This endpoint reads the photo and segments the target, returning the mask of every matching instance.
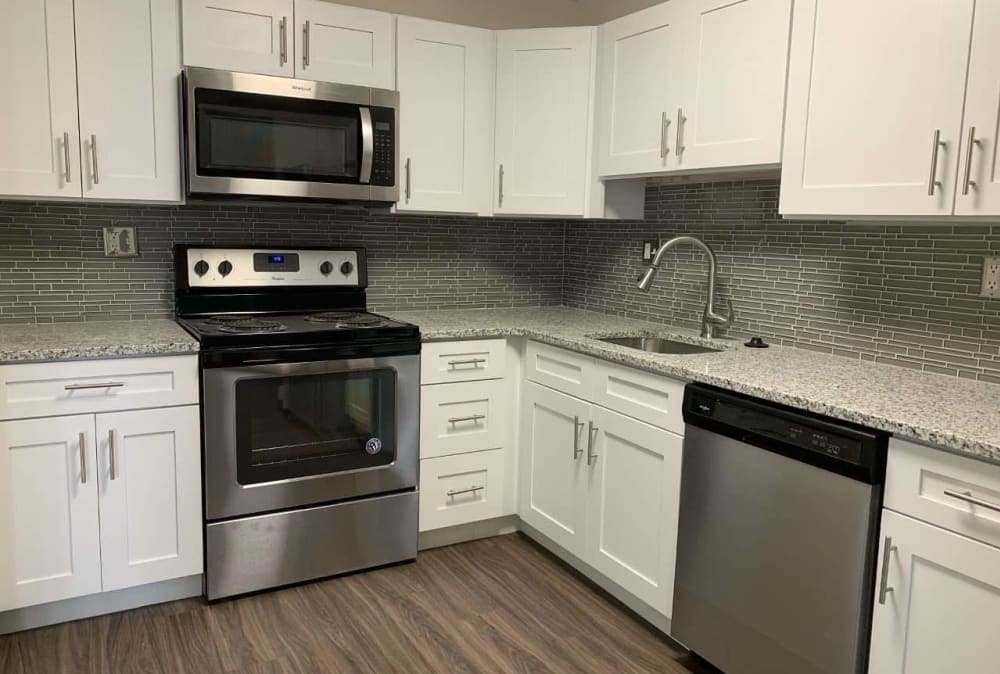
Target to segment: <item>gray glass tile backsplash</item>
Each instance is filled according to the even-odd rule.
[[[719,253],[720,299],[732,297],[737,313],[736,332],[761,334],[773,341],[955,375],[1000,381],[1000,301],[978,297],[981,256],[1000,253],[1000,224],[789,222],[778,217],[776,179],[648,186],[645,221],[567,221],[404,215],[347,207],[238,202],[200,203],[178,206],[91,205],[0,201],[0,322],[41,322],[170,316],[172,308],[172,244],[179,242],[234,244],[362,245],[370,249],[370,305],[376,310],[564,305],[696,327],[703,303],[704,262],[696,250],[680,248],[665,255],[662,272],[648,295],[633,289],[641,268],[641,240],[687,233],[704,237]],[[140,257],[116,260],[103,257],[100,227],[127,223],[137,227]]]

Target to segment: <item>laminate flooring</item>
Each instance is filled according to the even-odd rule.
[[[708,674],[669,641],[521,534],[514,534],[421,552],[415,562],[211,604],[199,599],[183,600],[0,637],[0,673],[140,673],[144,674],[237,672],[246,674],[353,672],[377,673],[524,672],[657,672],[669,674]]]

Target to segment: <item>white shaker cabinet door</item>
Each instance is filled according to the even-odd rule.
[[[293,0],[183,0],[182,10],[183,24],[183,65],[242,72],[291,77],[295,74],[293,59]]]
[[[93,414],[42,419],[0,422],[0,611],[101,592],[101,558]]]
[[[659,612],[669,617],[671,613],[676,556],[683,437],[600,407],[593,409],[594,443],[593,455],[587,454],[589,486],[585,561]]]
[[[487,30],[400,16],[397,27],[397,76],[402,114],[400,118],[400,160],[402,164],[402,189],[397,208],[402,211],[434,211],[488,214],[490,209],[490,168],[492,157],[493,84],[495,75],[495,32]]]
[[[175,0],[75,0],[79,91],[79,111],[83,156],[83,194],[85,198],[166,201],[181,201],[179,98],[178,75],[181,67],[179,6]]]
[[[945,671],[965,674],[994,674],[1000,666],[1000,568],[1000,550],[888,510],[883,510],[879,564],[872,632],[869,674],[940,674]]]
[[[295,0],[295,70],[297,78],[395,90],[394,17],[390,13],[330,3],[325,0]]]
[[[98,475],[100,494],[102,569],[104,591],[113,590],[201,573],[203,568],[202,548],[200,418],[198,406],[183,406],[97,415]]]
[[[494,205],[496,214],[581,216],[585,214],[591,129],[591,99],[593,80],[594,28],[557,28],[547,29],[500,31],[497,41],[496,121],[494,183]]]
[[[81,193],[75,50],[72,0],[13,0],[4,4],[4,17],[0,24],[0,57],[5,65],[0,71],[0,164],[0,196],[55,197],[80,197]]]
[[[1000,216],[1000,147],[997,142],[1000,131],[1000,2],[978,2],[976,6],[966,98],[965,123],[961,139],[959,180],[955,211],[956,215]]]
[[[522,520],[574,555],[583,558],[586,510],[588,425],[592,405],[531,382],[525,382],[523,391],[520,452],[519,515]]]
[[[675,142],[671,169],[705,169],[744,166],[776,165],[780,162],[792,0],[688,0],[684,31],[689,59],[688,88],[675,118]]]
[[[687,69],[684,63],[683,3],[673,0],[601,25],[598,31],[598,57],[597,132],[598,172],[600,177],[661,172],[675,167],[675,121],[686,87]]]
[[[953,210],[974,0],[801,0],[795,3],[783,159],[780,210],[785,215],[856,215],[861,216],[950,215]]]

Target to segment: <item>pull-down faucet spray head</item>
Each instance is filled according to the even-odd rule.
[[[638,289],[644,291],[648,291],[654,280],[657,274],[657,268],[650,265],[638,280],[637,285]]]

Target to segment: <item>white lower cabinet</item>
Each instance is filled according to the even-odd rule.
[[[420,531],[424,531],[498,517],[503,514],[504,488],[504,453],[502,449],[496,449],[430,459],[421,462]]]
[[[869,674],[939,674],[943,672],[961,672],[965,674],[992,674],[998,671],[1000,659],[1000,557],[1000,549],[884,509],[877,593],[873,622]],[[884,601],[880,591],[885,588]]]

